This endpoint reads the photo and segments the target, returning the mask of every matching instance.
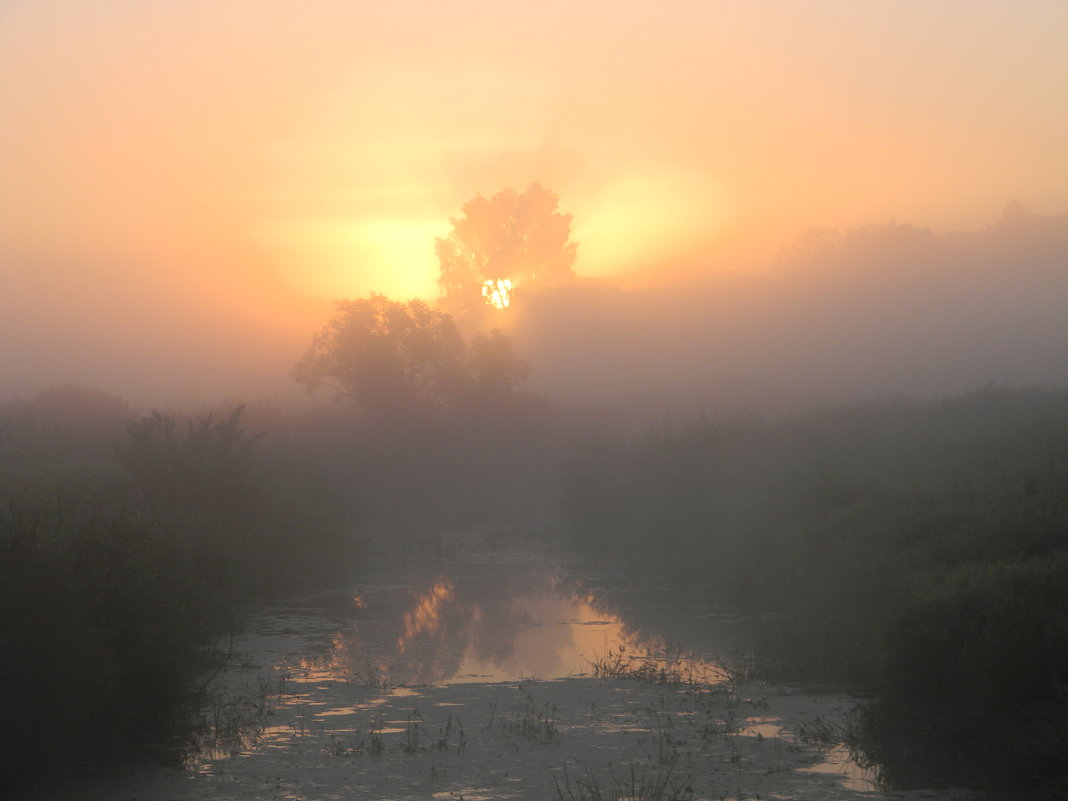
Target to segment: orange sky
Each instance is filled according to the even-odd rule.
[[[380,291],[401,297],[436,294],[433,242],[469,197],[538,180],[559,194],[580,248],[575,270],[583,276],[620,276],[668,263],[757,269],[798,233],[812,226],[846,226],[898,219],[940,229],[982,226],[1012,199],[1043,213],[1068,211],[1068,4],[1058,0],[1017,2],[711,2],[354,2],[350,0],[80,0],[6,0],[0,7],[0,357],[13,389],[59,376],[72,348],[93,349],[112,371],[143,370],[163,353],[194,363],[223,342],[237,355],[282,346],[321,324],[325,301]],[[157,344],[140,352],[120,348],[134,333]]]

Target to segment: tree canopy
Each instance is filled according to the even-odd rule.
[[[440,266],[439,283],[444,293],[444,300],[451,308],[469,310],[478,308],[484,304],[482,289],[485,282],[509,280],[517,288],[554,286],[572,280],[577,245],[570,241],[571,215],[558,212],[558,196],[535,182],[522,192],[507,188],[487,198],[479,194],[462,207],[462,216],[450,219],[452,229],[448,236],[436,240],[436,251]]]
[[[395,301],[377,293],[365,298],[337,302],[336,314],[314,338],[311,346],[294,370],[293,377],[311,391],[325,384],[373,416],[386,417],[453,408],[478,398],[499,397],[513,390],[526,376],[526,366],[514,358],[509,340],[498,331],[477,335],[469,345],[448,313],[432,309],[423,300]]]

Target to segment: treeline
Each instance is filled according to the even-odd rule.
[[[762,668],[769,675],[844,685],[875,694],[853,732],[854,744],[894,786],[979,785],[1037,796],[1062,797],[1068,785],[1068,424],[1068,391],[990,388],[976,394],[933,402],[890,402],[835,408],[788,420],[718,419],[662,428],[632,442],[600,442],[572,459],[564,479],[573,539],[579,547],[616,561],[635,578],[670,579],[682,602],[714,604],[765,616]]]

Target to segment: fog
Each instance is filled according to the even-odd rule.
[[[538,181],[557,193],[572,222],[580,284],[550,298],[529,298],[501,328],[513,331],[532,364],[531,386],[570,398],[693,393],[723,404],[807,403],[824,397],[943,391],[984,382],[1057,380],[1053,310],[1066,195],[1068,111],[1058,98],[1068,77],[1064,4],[1034,0],[1007,11],[988,4],[783,4],[772,7],[708,3],[542,5],[539,11],[477,2],[373,8],[347,3],[123,3],[101,0],[70,6],[14,0],[0,7],[0,394],[27,394],[68,380],[99,386],[145,406],[264,396],[299,399],[288,373],[337,300],[381,292],[398,299],[438,297],[434,240],[470,197]],[[799,263],[787,253],[814,228],[893,230],[891,219],[933,233],[900,255],[880,254],[873,233]],[[995,236],[986,230],[1012,200],[1046,220],[1044,231]]]
[[[1061,384],[1068,380],[1068,215],[1030,215],[1010,207],[1000,219],[977,231],[938,234],[924,228],[894,223],[840,231],[812,230],[760,274],[669,266],[636,285],[583,277],[566,286],[517,294],[511,307],[480,319],[511,336],[519,356],[531,366],[528,388],[562,401],[623,402],[659,414],[680,415],[748,409],[778,413],[828,403],[900,396],[931,397],[968,391],[990,384]],[[214,402],[224,398],[308,400],[289,377],[295,363],[330,312],[328,304],[306,304],[303,325],[269,316],[262,307],[239,309],[177,283],[152,286],[135,271],[120,275],[106,267],[95,274],[37,263],[35,271],[14,269],[5,276],[3,396],[32,393],[56,384],[79,383],[117,393],[141,406]],[[59,315],[54,324],[42,325],[44,314]]]
[[[554,396],[575,399],[626,398],[669,416],[746,409],[779,413],[829,403],[905,396],[928,397],[965,392],[990,384],[1058,384],[1068,381],[1068,216],[1037,217],[1008,206],[1002,218],[978,232],[940,234],[910,225],[888,224],[835,232],[815,230],[784,252],[771,271],[762,275],[718,275],[712,270],[668,270],[646,285],[625,290],[599,282],[587,282],[515,301],[515,334],[520,350],[534,363],[533,383]]]
[[[961,798],[960,786],[1007,797],[1060,798],[1068,784],[1068,55],[1068,2],[643,0],[571,2],[279,0],[0,0],[0,684],[8,693],[0,742],[1,797],[142,799],[299,797],[766,798]]]

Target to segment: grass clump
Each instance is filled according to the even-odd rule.
[[[652,656],[629,653],[625,645],[621,644],[615,649],[608,649],[604,655],[586,660],[595,678],[632,679],[651,684],[675,687],[704,687],[713,683],[730,680],[732,676],[730,668],[685,655],[671,656]]]
[[[572,779],[565,765],[562,781],[553,773],[557,801],[689,801],[694,795],[690,777],[681,777],[675,773],[675,765],[671,763],[660,770],[631,764],[629,774],[623,778],[612,773],[606,778],[600,778],[587,768],[586,774]]]
[[[1063,770],[1068,761],[1068,557],[1066,553],[1054,559],[964,566],[948,573],[904,604],[884,627],[885,653],[877,700],[864,711],[856,728],[854,745],[895,786],[915,787],[937,782],[964,785],[979,777],[994,790],[1026,791],[1030,798],[1061,798],[1066,787]]]

